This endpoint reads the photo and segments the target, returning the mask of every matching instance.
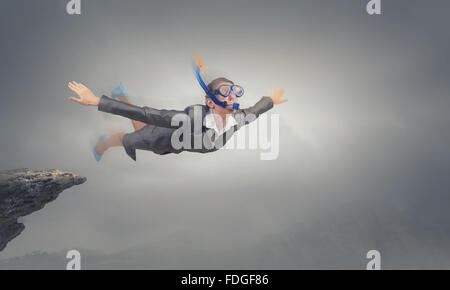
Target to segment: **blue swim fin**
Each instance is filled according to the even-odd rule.
[[[99,137],[97,144],[93,147],[92,151],[94,155],[95,160],[98,162],[101,160],[102,156],[103,155],[99,155],[96,151],[96,146],[108,137],[104,135],[103,135]]]
[[[125,85],[121,82],[120,82],[119,86],[118,86],[111,92],[111,96],[114,100],[115,99],[118,97],[124,97],[129,98],[129,92]]]

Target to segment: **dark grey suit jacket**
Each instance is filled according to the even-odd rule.
[[[145,106],[141,107],[134,105],[124,103],[106,96],[102,96],[97,110],[118,115],[134,120],[143,122],[149,125],[138,131],[124,135],[123,142],[125,150],[132,159],[136,160],[135,149],[149,150],[158,154],[179,153],[183,151],[187,151],[203,153],[212,152],[221,148],[230,139],[234,132],[257,118],[261,114],[269,110],[273,107],[273,100],[269,97],[262,97],[254,106],[244,109],[236,110],[233,116],[238,123],[220,136],[216,136],[215,130],[202,125],[200,132],[194,132],[194,125],[191,126],[193,130],[188,143],[194,144],[194,136],[200,134],[204,140],[210,140],[211,142],[207,141],[199,148],[194,148],[194,145],[183,148],[173,148],[171,141],[172,134],[184,124],[171,121],[176,116],[183,116],[193,124],[200,119],[202,124],[205,117],[209,110],[208,106],[202,105],[193,105],[188,107],[183,110],[160,110]]]

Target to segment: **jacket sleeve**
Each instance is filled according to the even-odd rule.
[[[254,105],[248,108],[236,111],[235,116],[237,121],[240,126],[249,124],[251,122],[255,120],[262,114],[273,108],[274,104],[271,98],[267,96],[264,96]]]
[[[98,107],[98,110],[104,112],[122,116],[131,119],[160,127],[173,128],[179,127],[171,125],[172,118],[178,114],[183,114],[188,117],[185,111],[171,110],[160,110],[145,106],[141,107],[131,104],[124,103],[119,101],[103,95],[100,100]]]

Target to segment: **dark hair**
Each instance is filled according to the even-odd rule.
[[[211,93],[214,93],[219,83],[226,82],[230,82],[228,83],[235,84],[232,81],[224,77],[220,77],[213,80],[208,84],[208,88]],[[207,95],[205,95],[205,97],[210,97]]]

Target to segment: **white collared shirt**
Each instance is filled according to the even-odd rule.
[[[237,123],[235,119],[231,114],[227,116],[227,120],[225,126],[225,127],[220,130],[217,126],[212,110],[210,109],[206,115],[204,119],[204,125],[208,128],[213,128],[219,137],[221,135],[232,127],[236,125],[237,125]]]

